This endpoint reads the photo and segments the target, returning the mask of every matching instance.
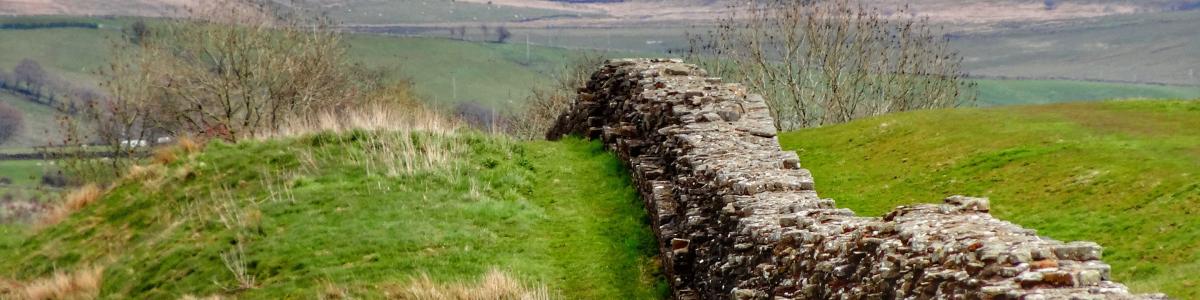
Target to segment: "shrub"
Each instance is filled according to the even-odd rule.
[[[0,144],[2,144],[18,134],[24,128],[24,117],[22,112],[4,102],[0,102]]]
[[[578,90],[586,85],[592,74],[602,63],[605,59],[605,55],[598,53],[588,53],[579,57],[558,72],[552,85],[548,87],[537,87],[532,90],[532,94],[527,100],[522,110],[508,117],[506,130],[512,135],[519,138],[532,140],[544,138],[547,132],[558,118],[571,104],[575,100]]]
[[[432,281],[428,276],[422,275],[407,286],[394,291],[391,296],[401,299],[426,300],[477,300],[500,299],[517,299],[530,300],[553,299],[545,286],[531,287],[523,284],[503,272],[492,270],[487,273],[478,284],[439,284]]]
[[[59,223],[68,217],[73,213],[95,202],[103,195],[104,191],[95,184],[88,184],[77,189],[68,194],[63,201],[51,209],[39,219],[36,225],[40,228],[48,227]]]

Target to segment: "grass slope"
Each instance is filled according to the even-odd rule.
[[[134,171],[99,200],[62,223],[35,233],[0,226],[0,231],[26,238],[0,238],[0,273],[24,280],[48,275],[56,269],[73,270],[94,264],[107,265],[101,294],[105,298],[176,298],[186,295],[221,295],[255,299],[315,298],[339,291],[355,297],[376,298],[395,294],[421,273],[438,282],[473,281],[491,268],[507,271],[528,284],[541,284],[565,298],[622,299],[662,298],[666,288],[651,257],[656,251],[639,201],[618,161],[597,143],[580,141],[523,143],[465,133],[450,136],[356,132],[273,141],[211,144],[201,154],[180,154],[177,161]],[[228,266],[241,264],[256,283],[246,290]],[[413,153],[385,145],[415,144]],[[423,166],[404,171],[409,162]]]
[[[1160,291],[1181,299],[1200,298],[1200,219],[1200,127],[1200,101],[1118,101],[997,108],[924,111],[879,117],[836,126],[786,133],[779,138],[784,147],[799,152],[804,166],[816,173],[818,191],[863,215],[879,215],[899,205],[921,202],[936,202],[948,195],[959,194],[991,197],[994,216],[1037,230],[1043,235],[1062,240],[1094,240],[1105,246],[1105,260],[1112,265],[1114,278],[1141,292]]]

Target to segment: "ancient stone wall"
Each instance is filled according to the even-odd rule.
[[[652,220],[666,272],[676,299],[927,299],[931,298],[1006,299],[1108,298],[1125,299],[1162,297],[1131,295],[1123,285],[1110,281],[1110,267],[1100,261],[1101,247],[1091,242],[1065,243],[1038,236],[1035,232],[989,216],[987,199],[952,196],[939,205],[902,206],[881,218],[858,217],[850,210],[836,208],[833,200],[818,197],[812,176],[793,152],[781,151],[765,101],[739,85],[708,77],[705,71],[677,60],[613,59],[599,69],[547,136],[552,139],[571,134],[600,138],[628,164]]]

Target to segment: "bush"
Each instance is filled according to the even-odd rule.
[[[0,144],[3,144],[16,135],[23,129],[24,123],[24,117],[22,112],[4,102],[0,102]]]

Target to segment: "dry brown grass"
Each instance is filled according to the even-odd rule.
[[[85,207],[98,200],[105,191],[95,184],[87,184],[75,190],[68,194],[63,201],[43,215],[38,220],[35,224],[37,228],[45,228],[59,223],[68,217],[73,213]]]
[[[155,149],[152,156],[151,161],[156,164],[161,164],[165,165],[175,161],[179,158],[178,157],[174,148],[172,147],[160,147]]]
[[[179,137],[176,142],[176,147],[181,150],[186,154],[190,154],[197,153],[203,149],[203,144],[196,140],[190,137]]]
[[[450,299],[459,300],[528,300],[553,299],[547,288],[543,286],[529,286],[524,284],[505,273],[497,270],[492,270],[485,275],[480,282],[468,284],[457,283],[441,284],[434,282],[426,275],[420,276],[407,285],[388,292],[387,296],[391,299],[436,300]]]
[[[70,299],[74,300],[97,299],[103,276],[103,267],[87,267],[71,273],[58,272],[48,277],[36,279],[29,282],[10,282],[0,285],[0,298],[7,299],[34,300],[63,300]]]
[[[456,120],[419,106],[413,107],[379,104],[339,111],[321,113],[317,117],[290,123],[276,131],[260,135],[264,139],[299,136],[322,132],[332,132],[339,133],[358,129],[372,131],[380,130],[409,132],[414,131],[420,131],[436,133],[452,133],[463,126]]]

